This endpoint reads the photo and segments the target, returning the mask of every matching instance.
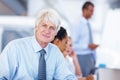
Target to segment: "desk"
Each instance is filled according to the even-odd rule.
[[[120,80],[120,69],[113,69],[105,68],[101,68],[97,70],[97,80]]]

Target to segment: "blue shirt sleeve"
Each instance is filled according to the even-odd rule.
[[[54,79],[57,80],[76,80],[76,78],[74,74],[69,71],[67,64],[64,57],[60,51],[59,52],[59,57],[57,57],[57,61],[56,68],[55,75]]]
[[[8,44],[0,55],[0,79],[4,80],[5,79],[12,79],[14,76],[17,66],[17,58],[16,54],[14,54],[16,51],[15,46],[12,42]]]

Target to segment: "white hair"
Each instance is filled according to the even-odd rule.
[[[39,13],[36,19],[35,25],[38,26],[42,20],[44,20],[48,21],[48,20],[52,22],[57,28],[57,32],[59,30],[61,22],[61,19],[59,15],[55,10],[51,9],[42,9]]]

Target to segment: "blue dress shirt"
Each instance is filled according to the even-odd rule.
[[[89,32],[90,34],[88,26],[88,21],[82,16],[76,21],[78,22],[74,22],[74,24],[71,28],[71,35],[73,42],[73,49],[75,50],[76,54],[81,55],[90,54],[92,54],[90,53],[95,54],[95,51],[90,49],[88,46],[90,43],[90,36]]]
[[[35,37],[26,37],[28,38],[19,39],[11,41],[5,48],[3,51],[0,55],[0,80],[8,79],[9,80],[37,80],[38,78],[38,66],[40,53],[38,52],[42,49],[41,47],[36,40]],[[54,80],[76,80],[76,78],[68,69],[66,65],[66,64],[65,60],[62,54],[58,48],[54,45],[50,43],[44,48],[46,51],[45,57],[46,63],[46,72],[47,80],[53,80],[54,77]]]

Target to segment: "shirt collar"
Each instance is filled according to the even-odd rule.
[[[86,25],[88,22],[88,20],[84,17],[82,15],[80,19],[82,20],[82,23],[83,21]]]
[[[34,51],[35,52],[37,52],[41,50],[42,48],[37,41],[34,35],[31,40]],[[49,44],[44,48],[46,52],[47,54],[48,52],[48,48],[50,44]]]

